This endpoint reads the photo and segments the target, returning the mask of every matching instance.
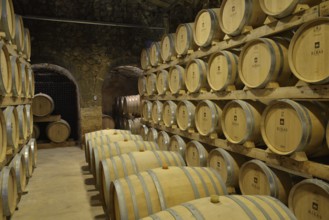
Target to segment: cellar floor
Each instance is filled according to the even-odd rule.
[[[63,148],[59,148],[39,150],[37,167],[34,171],[33,175],[29,182],[27,189],[28,193],[24,195],[18,205],[18,208],[13,215],[12,220],[70,220],[78,219],[80,220],[105,219],[104,213],[99,198],[99,194],[94,185],[94,180],[92,176],[88,171],[84,156],[84,152],[78,147],[67,147]]]

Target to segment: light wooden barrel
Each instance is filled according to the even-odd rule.
[[[24,48],[23,53],[26,55],[27,61],[30,61],[31,55],[31,38],[29,29],[25,28],[24,29]]]
[[[290,80],[291,72],[289,67],[288,58],[288,50],[289,42],[283,39],[278,39],[274,40],[266,38],[260,38],[251,41],[246,44],[243,48],[240,54],[239,61],[239,74],[240,78],[245,85],[250,88],[263,88],[271,82],[278,82],[281,86],[285,86],[295,82]]]
[[[51,123],[47,126],[46,131],[47,137],[53,142],[57,143],[61,143],[67,140],[69,137],[71,133],[71,128],[70,126],[65,120],[61,119],[61,120],[54,122]]]
[[[22,58],[20,59],[19,60],[20,69],[21,78],[22,88],[22,92],[21,96],[25,98],[27,98],[28,97],[30,92],[29,90],[30,88],[28,79],[29,77],[29,68],[30,64],[29,64]]]
[[[6,158],[7,142],[7,134],[6,119],[3,111],[0,111],[0,162],[4,162]]]
[[[25,41],[24,36],[24,26],[22,17],[19,15],[15,15],[15,35],[14,42],[17,47],[17,49],[19,52],[23,52],[24,50],[24,45]]]
[[[151,73],[151,74],[147,76],[147,82],[146,87],[147,95],[151,96],[152,95],[156,94],[156,75],[153,73]]]
[[[100,176],[100,193],[103,206],[105,213],[109,214],[110,203],[109,199],[111,196],[109,191],[111,182],[117,179],[139,173],[147,170],[161,167],[165,165],[170,166],[185,166],[185,162],[181,156],[175,152],[157,151],[145,151],[143,152],[133,152],[101,161],[99,170]]]
[[[20,153],[24,158],[26,174],[27,179],[28,178],[32,177],[33,169],[33,163],[34,157],[32,149],[30,145],[25,145],[21,151]]]
[[[145,100],[144,100],[142,104],[142,112],[143,120],[147,122],[152,120],[152,113],[151,115],[152,109],[152,102]]]
[[[329,18],[320,18],[302,25],[294,35],[291,41],[289,48],[288,56],[289,62],[290,67],[294,75],[299,79],[308,83],[323,84],[329,82],[329,67],[327,64],[327,58],[329,55],[328,44],[327,40],[329,36]]]
[[[211,56],[208,62],[207,75],[207,79],[209,85],[213,91],[221,91],[226,90],[230,86],[234,85],[238,89],[242,89],[242,84],[238,75],[238,56],[231,52],[227,51],[220,51],[211,55]]]
[[[27,112],[25,106],[23,105],[18,105],[16,108],[18,116],[18,120],[19,134],[19,139],[22,140],[26,140],[28,136],[27,116]]]
[[[328,216],[329,194],[329,184],[323,181],[316,179],[305,179],[294,186],[291,190],[289,196],[289,207],[296,216],[298,220],[311,220],[326,219]]]
[[[132,133],[133,134],[139,134],[140,129],[141,125],[141,119],[139,118],[135,118],[133,119],[129,119],[128,122],[129,129]]]
[[[140,133],[139,133],[142,137],[143,140],[147,140],[148,128],[146,125],[141,125],[140,129]]]
[[[267,15],[262,11],[258,0],[247,0],[249,1],[241,0],[224,0],[221,6],[219,18],[219,24],[222,30],[227,34],[232,36],[236,36],[241,34],[246,26],[251,26],[254,28],[259,26],[263,24]]]
[[[208,153],[204,146],[199,142],[197,141],[190,141],[190,142],[186,144],[185,157],[186,162],[188,166],[195,167],[203,167],[207,166]]]
[[[102,129],[113,129],[115,128],[115,124],[114,120],[111,116],[107,115],[102,115]]]
[[[140,113],[140,96],[138,95],[133,95],[131,96],[126,96],[124,97],[123,106],[123,110],[124,114],[131,115],[139,115]]]
[[[17,185],[17,191],[20,195],[24,193],[27,183],[27,170],[25,158],[22,154],[16,154],[9,165],[9,167],[10,167],[14,168],[16,177]]]
[[[277,154],[283,155],[287,155],[297,151],[304,151],[309,157],[327,155],[329,151],[328,147],[323,144],[326,130],[327,114],[318,106],[309,102],[302,102],[298,103],[294,101],[286,99],[274,101],[264,110],[261,122],[261,130],[263,139],[270,150]]]
[[[157,130],[153,128],[149,128],[148,130],[147,139],[149,141],[157,142],[158,138],[158,132]]]
[[[170,137],[168,133],[164,131],[160,131],[158,134],[158,137],[157,142],[160,150],[164,151],[168,151],[170,139]]]
[[[142,219],[143,220],[150,220],[154,219],[163,220],[192,219],[228,219],[233,220],[252,219],[259,220],[263,219],[280,220],[284,219],[288,220],[297,220],[293,213],[283,204],[277,199],[267,196],[243,196],[239,195],[223,196],[214,195],[213,196],[190,201],[177,206],[175,206]]]
[[[239,171],[241,166],[245,161],[246,163],[246,158],[239,154],[229,153],[223,149],[219,148],[216,148],[209,153],[208,158],[208,167],[210,167],[216,170],[221,176],[226,184],[226,186],[237,187],[239,186]]]
[[[259,0],[261,8],[267,15],[277,18],[282,18],[292,14],[295,10],[297,5],[300,4],[306,4],[310,6],[313,6],[321,3],[321,0],[292,0],[279,2],[275,0]]]
[[[162,37],[161,44],[161,57],[164,62],[168,62],[170,61],[172,57],[176,57],[175,45],[176,37],[174,33],[169,33],[171,34],[166,34]]]
[[[48,95],[47,94],[39,93],[40,94],[36,94],[33,98],[32,107],[33,113],[36,117],[37,116],[41,117],[49,115],[53,112],[54,108],[54,102],[52,98]]]
[[[193,103],[189,101],[185,100],[183,100],[178,103],[176,111],[176,118],[179,129],[185,131],[189,129],[194,129],[195,125],[195,107]]]
[[[8,106],[4,111],[4,117],[6,122],[7,140],[7,146],[14,149],[14,151],[18,150],[19,138],[19,126],[17,109],[13,106]]]
[[[247,162],[242,165],[240,169],[239,176],[239,184],[242,195],[266,195],[274,197],[278,199],[283,203],[287,204],[289,191],[291,188],[293,183],[289,173],[286,173],[282,171],[271,169],[265,165],[265,163],[259,160],[254,159]]]
[[[141,58],[141,68],[144,70],[148,69],[151,66],[150,61],[150,50],[149,48],[146,48],[142,49],[141,55],[140,60]]]
[[[161,70],[158,74],[156,78],[156,86],[157,92],[159,95],[163,95],[168,91],[169,91],[168,75],[169,75],[167,71],[165,70]]]
[[[261,116],[264,107],[261,103],[249,101],[248,102],[240,100],[234,100],[225,105],[222,114],[221,121],[223,132],[228,141],[235,144],[242,144],[248,141],[254,142],[256,144],[262,143],[261,132],[260,130]]]
[[[14,9],[13,5],[12,0],[1,0],[1,15],[0,30],[6,33],[5,39],[8,41],[12,41],[14,39],[15,35],[15,16]]]
[[[207,72],[206,74],[207,67],[207,63],[204,61],[200,59],[195,59],[193,60],[187,64],[185,74],[185,83],[187,90],[191,93],[196,93],[203,89],[207,90],[209,87],[207,80]]]
[[[193,35],[194,23],[186,23],[184,24],[179,24],[176,30],[175,44],[175,48],[176,52],[179,56],[187,55],[190,51],[193,51],[197,49],[197,45],[195,44]]]
[[[216,134],[222,135],[222,130],[220,121],[222,114],[222,108],[217,104],[213,102],[208,100],[204,100],[204,101],[199,102],[195,110],[195,124],[198,131],[201,135],[206,136],[207,136],[213,133],[218,133]]]
[[[8,49],[4,43],[0,42],[0,63],[1,67],[0,82],[0,94],[4,96],[12,92],[12,83],[13,85],[12,76],[12,64]],[[1,19],[0,23],[2,21]]]
[[[0,173],[1,198],[2,206],[0,209],[3,209],[3,212],[4,216],[9,216],[13,215],[17,205],[18,197],[17,186],[17,182],[14,168],[5,166],[6,167],[3,167]]]
[[[152,214],[165,209],[191,200],[209,196],[213,194],[222,195],[226,195],[227,193],[226,187],[221,178],[212,168],[186,167],[170,167],[167,169],[157,168],[124,178],[118,179],[111,183],[110,190],[110,207],[109,211],[111,215],[111,219],[138,219]]]
[[[160,121],[162,121],[162,115],[163,103],[159,101],[154,101],[152,104],[152,114],[151,112],[152,118],[152,122],[156,124],[159,124]]]
[[[138,90],[140,95],[143,96],[141,95],[146,95],[147,92],[146,87],[146,77],[144,76],[140,76],[138,79]]]
[[[28,70],[29,78],[28,76],[29,86],[29,96],[27,97],[32,98],[33,98],[35,94],[35,82],[34,73],[32,69],[33,68],[29,68]]]
[[[38,139],[40,135],[40,129],[38,125],[37,124],[33,124],[33,130],[32,137],[36,139]]]
[[[178,152],[185,160],[186,145],[185,141],[178,135],[175,135],[171,136],[168,149],[169,151],[173,151]]]
[[[219,15],[220,9],[218,8],[214,8],[210,9],[204,9],[200,11],[197,15],[195,19],[193,32],[194,40],[197,45],[201,47],[206,47],[211,45],[213,41],[219,41],[223,39],[224,35],[222,31],[219,26],[220,18],[220,13]]]
[[[163,62],[161,55],[161,42],[154,42],[151,44],[150,51],[150,62],[151,66],[154,66],[155,67],[159,65]]]
[[[32,106],[29,104],[25,105],[25,106],[27,117],[27,130],[28,136],[32,135],[33,131],[33,117]]]
[[[168,78],[168,85],[170,90],[172,94],[178,94],[181,90],[185,90],[186,89],[185,82],[185,69],[182,67],[178,65],[174,65],[169,71]]]
[[[28,143],[29,147],[30,146],[33,157],[32,158],[32,162],[33,168],[36,168],[37,164],[37,144],[36,139],[33,138],[32,137]]]
[[[96,177],[96,182],[97,186],[98,186],[100,182],[99,175],[99,165],[102,160],[116,156],[117,156],[131,152],[140,151],[159,150],[159,149],[158,145],[154,142],[134,141],[122,141],[118,142],[106,143],[102,145],[98,145],[98,146],[92,149],[92,154],[90,163],[91,165],[91,170],[92,174]]]
[[[172,101],[167,101],[163,103],[162,117],[164,124],[166,127],[170,127],[176,124],[176,113],[177,105]]]
[[[18,57],[14,55],[10,55],[11,70],[12,86],[12,92],[13,96],[18,97],[20,97],[22,92],[22,75],[21,75],[19,58]]]

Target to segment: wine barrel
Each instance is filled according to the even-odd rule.
[[[159,124],[160,121],[162,121],[162,112],[163,106],[162,102],[158,101],[154,101],[152,104],[152,122],[156,124]]]
[[[171,127],[172,125],[176,124],[176,113],[177,105],[172,101],[167,101],[163,103],[162,118],[165,126],[167,127]]]
[[[158,132],[157,130],[153,128],[149,128],[148,130],[147,139],[149,141],[157,142],[158,138]]]
[[[3,207],[3,212],[4,216],[12,216],[16,208],[18,199],[17,184],[17,182],[14,168],[5,166],[7,167],[3,167],[1,171],[0,172],[0,177],[1,195],[1,199],[2,205],[1,210]]]
[[[65,142],[69,137],[71,133],[71,128],[70,126],[65,120],[61,119],[61,120],[54,122],[51,123],[47,126],[46,131],[47,136],[52,142],[59,143]]]
[[[27,130],[28,136],[32,135],[33,131],[33,117],[32,106],[29,104],[25,105],[25,106],[27,117]]]
[[[15,156],[10,163],[9,166],[10,167],[14,168],[16,177],[17,185],[17,191],[21,196],[25,191],[25,190],[27,183],[27,175],[26,177],[27,171],[25,170],[27,170],[25,158],[22,154],[16,154]]]
[[[238,195],[224,196],[213,195],[213,196],[190,201],[181,205],[175,206],[142,219],[143,220],[153,220],[151,219],[164,220],[189,219],[207,219],[228,219],[232,220],[253,219],[258,220],[263,219],[280,220],[284,219],[289,220],[297,220],[293,213],[283,204],[277,199],[267,196],[242,196]]]
[[[40,129],[38,125],[37,124],[33,124],[33,130],[32,137],[36,139],[38,139],[40,136]]]
[[[316,179],[305,179],[294,186],[291,190],[289,194],[289,207],[296,216],[298,220],[312,220],[323,219],[327,218],[328,214],[329,196],[329,184],[323,181]]]
[[[247,162],[242,165],[240,169],[239,176],[239,184],[242,195],[266,195],[274,197],[278,199],[283,203],[287,204],[289,190],[291,189],[292,185],[292,180],[289,173],[273,169],[271,169],[265,165],[265,163],[259,160],[254,159]]]
[[[266,15],[261,9],[259,2],[259,0],[247,0],[249,1],[241,0],[224,0],[222,3],[219,14],[219,24],[223,32],[231,36],[237,36],[241,34],[246,26],[251,26],[254,28],[263,25],[264,21],[265,21]]]
[[[207,151],[201,143],[197,141],[192,141],[186,144],[185,159],[188,166],[195,167],[203,167],[207,166],[208,153]]]
[[[14,42],[17,47],[17,51],[19,52],[23,52],[24,50],[24,40],[25,42],[24,35],[24,26],[22,17],[19,15],[15,15],[15,33]]]
[[[148,48],[144,48],[143,50],[142,48],[141,57],[141,68],[144,70],[148,69],[151,66],[150,61],[150,49]]]
[[[326,128],[326,124],[328,120],[327,115],[319,106],[310,102],[302,102],[298,103],[294,101],[286,99],[282,99],[271,103],[264,111],[261,121],[261,130],[263,139],[270,150],[277,154],[283,155],[287,155],[297,151],[303,151],[309,156],[321,156],[329,154],[328,147],[323,144],[323,141],[325,137]]]
[[[124,97],[123,106],[123,113],[127,115],[134,115],[138,116],[140,113],[140,96],[138,95],[133,95],[131,96],[126,96]]]
[[[4,32],[5,32],[5,38],[7,41],[11,41],[14,39],[15,35],[15,18],[14,7],[12,1],[13,0],[1,0],[1,9],[0,30]]]
[[[209,196],[213,194],[223,195],[227,194],[226,188],[220,176],[211,168],[185,167],[163,167],[168,169],[158,168],[146,171],[135,175],[130,175],[129,177],[118,179],[111,183],[110,192],[110,207],[109,211],[111,215],[111,219],[138,219],[152,214],[165,209],[191,200]],[[171,181],[174,177],[175,181]]]
[[[35,94],[35,82],[34,73],[32,69],[32,68],[29,67],[28,71],[29,77],[28,76],[29,86],[29,98],[33,98]]]
[[[133,134],[139,134],[140,129],[141,125],[141,119],[139,118],[135,118],[133,119],[129,119],[128,121],[128,125],[129,129],[132,133]]]
[[[239,171],[242,164],[246,162],[246,158],[239,154],[231,153],[229,153],[223,149],[220,148],[216,148],[209,153],[208,158],[208,163],[207,161],[208,166],[216,170],[221,176],[226,184],[226,186],[237,187],[239,186]]]
[[[208,100],[204,100],[204,101],[199,102],[195,110],[195,124],[198,131],[202,136],[207,136],[213,133],[217,133],[222,136],[222,130],[221,126],[220,119],[222,115],[222,108],[217,104],[213,102]]]
[[[179,129],[185,131],[189,129],[194,129],[195,125],[195,107],[193,103],[189,101],[185,100],[178,102],[176,113],[176,118]]]
[[[200,92],[200,90],[204,89],[208,90],[209,86],[207,82],[207,76],[206,72],[207,68],[207,63],[200,59],[194,59],[187,64],[185,74],[185,83],[187,90],[191,93],[195,93]]]
[[[329,54],[327,44],[327,40],[329,36],[329,18],[320,18],[313,21],[306,23],[300,27],[293,37],[290,44],[288,54],[289,64],[292,71],[295,76],[299,79],[308,83],[320,84],[329,83],[329,67],[327,64],[327,58]]]
[[[21,58],[22,59],[19,59],[20,70],[22,87],[22,92],[21,96],[25,98],[28,98],[30,92],[29,91],[30,87],[29,86],[29,80],[28,82],[29,72],[28,73],[29,65],[31,64],[29,64]]]
[[[146,125],[141,125],[140,129],[140,133],[139,133],[142,137],[143,140],[147,140],[148,128]]]
[[[31,40],[30,33],[29,29],[25,28],[24,29],[24,48],[23,52],[26,56],[27,61],[30,61],[31,55]]]
[[[278,82],[282,86],[286,86],[295,82],[293,80],[289,80],[292,75],[289,66],[287,52],[288,54],[288,50],[289,42],[283,39],[278,39],[274,40],[265,38],[258,38],[260,39],[255,39],[247,43],[243,48],[240,54],[239,61],[239,74],[240,78],[245,85],[250,88],[264,88],[270,82]]]
[[[0,82],[0,95],[4,96],[12,92],[12,83],[13,85],[12,76],[12,64],[10,56],[8,49],[4,43],[0,42],[0,63],[1,67]],[[0,24],[2,21],[1,19]]]
[[[165,91],[169,91],[168,76],[168,72],[165,70],[161,70],[158,74],[156,78],[156,86],[157,92],[159,95],[163,95],[167,92]]]
[[[32,177],[33,169],[33,163],[34,157],[32,149],[30,145],[25,145],[21,151],[20,153],[24,158],[26,174],[27,179],[28,178]]]
[[[146,87],[147,95],[151,96],[152,95],[156,94],[156,75],[153,73],[151,73],[151,74],[147,76],[147,82]]]
[[[213,91],[221,91],[226,90],[230,86],[234,85],[238,89],[242,89],[242,84],[240,79],[238,75],[238,56],[228,51],[220,51],[211,55],[211,56],[208,62],[207,75],[207,79],[209,85]]]
[[[184,68],[178,65],[174,65],[176,66],[171,67],[168,74],[168,85],[170,90],[172,94],[178,94],[181,90],[185,90],[186,89],[185,82],[185,72]]]
[[[145,95],[147,94],[146,85],[146,77],[144,76],[140,76],[138,79],[138,90],[140,95],[143,96],[141,95]]]
[[[33,155],[32,160],[33,168],[36,168],[37,162],[37,144],[36,139],[33,138],[32,137],[28,143],[29,147],[30,146],[32,154]]]
[[[161,167],[165,165],[170,166],[185,166],[185,163],[182,157],[178,154],[174,152],[156,151],[145,151],[143,152],[133,152],[101,161],[99,170],[100,176],[100,193],[103,206],[105,213],[109,214],[110,203],[109,198],[113,197],[111,196],[109,191],[111,182],[117,179],[148,170],[149,169],[157,168]]]
[[[189,52],[189,51],[193,51],[197,49],[197,45],[195,44],[193,35],[194,23],[187,23],[183,24],[179,24],[176,30],[175,44],[175,48],[176,52],[179,56],[187,55]]]
[[[102,160],[116,156],[117,156],[131,152],[140,151],[157,150],[159,149],[158,145],[154,142],[134,141],[122,141],[118,142],[115,142],[102,144],[92,149],[91,162],[90,160],[92,174],[95,176],[96,180],[96,185],[98,186],[100,182],[99,173],[99,165]]]
[[[12,92],[13,96],[18,97],[20,97],[22,92],[22,75],[21,75],[19,58],[18,57],[14,55],[10,55],[10,60],[11,66],[10,71],[11,69],[12,87]]]
[[[8,106],[4,111],[4,117],[6,122],[7,138],[7,146],[14,149],[14,151],[17,151],[19,146],[18,147],[19,141],[19,131],[18,116],[17,109],[13,106]]]
[[[256,144],[262,143],[261,133],[260,131],[261,115],[264,107],[261,103],[248,101],[248,102],[240,100],[234,100],[225,105],[222,114],[221,121],[223,132],[228,141],[235,144],[242,144],[248,141],[254,142]]]
[[[222,31],[219,26],[220,18],[220,13],[219,15],[220,9],[218,8],[214,8],[210,9],[204,9],[200,11],[197,15],[195,19],[193,32],[194,40],[197,45],[201,47],[206,47],[211,45],[213,41],[219,41],[223,39],[224,35]]]
[[[282,18],[287,16],[293,14],[298,4],[306,4],[312,7],[316,5],[321,3],[321,0],[295,0],[285,1],[279,2],[275,0],[259,0],[261,8],[267,15],[277,18]]]
[[[52,98],[48,95],[47,94],[39,93],[40,94],[36,94],[33,98],[32,107],[33,115],[41,117],[49,115],[53,112],[54,108],[54,102]]]
[[[0,111],[0,163],[3,163],[6,159],[7,141],[6,121],[3,111]]]
[[[157,142],[160,150],[164,151],[168,151],[170,139],[170,137],[167,132],[163,131],[161,131],[158,133],[158,137]]]
[[[162,37],[161,44],[161,57],[164,62],[168,62],[170,61],[172,57],[176,57],[175,44],[175,38],[176,38],[175,34],[171,33],[172,34],[166,34]]]
[[[143,120],[147,122],[152,120],[152,113],[151,115],[152,109],[152,102],[145,100],[144,100],[142,104],[142,112]]]
[[[113,129],[115,128],[115,124],[114,120],[111,116],[107,115],[102,115],[102,129]]]
[[[150,53],[150,62],[151,66],[155,67],[159,65],[163,62],[161,55],[161,42],[154,42],[151,44]]]
[[[18,116],[18,120],[19,134],[19,139],[22,140],[27,140],[28,136],[27,116],[27,114],[26,109],[24,105],[18,105],[16,108]]]
[[[174,151],[179,153],[182,157],[183,158],[185,158],[186,144],[184,140],[178,135],[175,135],[171,136],[168,149],[170,151]]]

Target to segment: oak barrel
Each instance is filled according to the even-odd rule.
[[[208,153],[204,146],[199,142],[193,140],[186,144],[185,157],[186,162],[188,166],[195,167],[203,167],[207,166]]]
[[[27,112],[26,109],[24,105],[18,105],[16,108],[18,116],[19,135],[19,139],[22,140],[26,140],[28,136],[27,116]]]
[[[263,25],[264,21],[265,21],[266,15],[261,9],[259,2],[259,0],[224,0],[222,3],[219,14],[219,24],[223,32],[229,35],[234,36],[240,35],[244,30],[245,26],[251,26],[254,28]]]
[[[156,81],[156,85],[157,93],[160,95],[164,95],[168,90],[169,92],[168,76],[168,72],[166,70],[162,70],[157,74]]]
[[[283,155],[287,155],[297,151],[303,151],[309,156],[320,156],[329,154],[329,149],[323,143],[325,136],[327,122],[328,120],[326,112],[317,105],[310,102],[297,102],[286,99],[274,101],[264,110],[261,122],[261,130],[263,139],[270,150],[277,154]]]
[[[27,97],[32,98],[33,98],[35,94],[35,80],[34,73],[31,67],[28,68],[28,72],[29,78],[28,76],[29,86],[29,96]]]
[[[272,197],[266,196],[245,196],[237,195],[223,196],[214,195],[213,196],[190,201],[177,206],[175,206],[142,219],[143,220],[150,220],[154,219],[161,220],[193,219],[207,219],[211,220],[218,219],[241,220],[246,219],[263,220],[267,219],[276,220],[297,220],[293,213],[283,204],[278,200]]]
[[[146,93],[147,89],[146,91],[146,77],[144,76],[140,76],[138,79],[138,90],[140,95],[143,96],[141,95],[146,95],[147,91]]]
[[[24,29],[24,48],[23,53],[26,55],[27,61],[30,61],[31,55],[31,38],[29,29],[25,28]]]
[[[7,146],[14,149],[14,151],[17,151],[19,146],[18,147],[19,141],[19,126],[17,109],[13,106],[9,106],[3,111],[6,124],[7,138]]]
[[[3,167],[1,171],[0,172],[0,177],[1,195],[1,199],[2,205],[1,210],[3,207],[3,212],[4,216],[11,216],[14,212],[16,208],[18,199],[17,184],[17,182],[14,168],[5,166],[7,167]]]
[[[22,89],[22,93],[21,96],[25,98],[29,97],[30,92],[29,89],[30,89],[29,82],[29,68],[30,64],[25,61],[25,60],[21,58],[19,61],[20,69],[19,69],[21,76]]]
[[[8,49],[4,43],[2,42],[0,42],[0,63],[1,67],[0,82],[0,94],[4,96],[12,92],[12,83],[13,85],[12,76],[12,64]]]
[[[33,155],[32,160],[33,168],[36,168],[37,162],[37,144],[36,139],[33,138],[32,137],[28,143],[29,147],[30,146],[32,154]]]
[[[124,97],[123,106],[123,113],[127,115],[132,115],[139,116],[140,114],[140,96],[138,95],[132,95],[130,96],[126,96]]]
[[[155,67],[159,65],[163,62],[161,55],[161,42],[154,42],[151,44],[150,51],[150,62],[151,66],[154,66]]]
[[[185,83],[187,90],[191,93],[196,93],[203,89],[207,90],[209,87],[207,80],[207,76],[206,72],[207,68],[207,63],[204,61],[200,59],[194,59],[187,64],[185,72]]]
[[[168,85],[170,90],[172,94],[178,94],[181,90],[185,90],[186,89],[185,82],[185,69],[182,67],[178,65],[174,65],[176,66],[171,67],[169,71],[168,78]]]
[[[185,160],[186,144],[183,138],[182,138],[178,135],[175,135],[171,136],[168,149],[169,151],[173,151],[178,152]]]
[[[133,134],[139,134],[140,129],[141,125],[141,119],[139,118],[135,118],[133,119],[128,119],[128,131],[129,129],[132,133]]]
[[[167,127],[171,127],[172,125],[176,124],[176,113],[177,105],[172,101],[167,101],[163,103],[162,118],[165,126]]]
[[[168,133],[164,131],[160,131],[158,134],[158,137],[157,142],[160,150],[164,151],[168,151],[170,139],[170,137]]]
[[[240,169],[239,176],[239,184],[242,195],[266,195],[274,197],[278,199],[283,203],[287,204],[288,198],[288,193],[292,186],[292,180],[290,174],[285,172],[274,169],[270,169],[265,163],[259,160],[254,159],[247,162],[242,165]]]
[[[144,70],[148,69],[151,66],[150,61],[150,50],[149,48],[146,48],[142,49],[141,55],[140,60],[141,58],[141,68]]]
[[[33,130],[32,137],[36,139],[38,139],[40,136],[40,129],[38,125],[37,124],[33,124]]]
[[[102,115],[102,129],[114,129],[115,127],[115,122],[113,118],[111,116],[107,115]]]
[[[24,25],[22,17],[19,15],[15,15],[15,33],[14,42],[17,47],[17,51],[22,52],[24,51],[24,46],[25,40],[24,33],[25,33],[24,29]]]
[[[329,194],[329,184],[321,180],[317,179],[305,179],[294,186],[291,190],[289,196],[289,207],[296,216],[298,220],[311,220],[326,219],[328,216]]]
[[[142,103],[142,114],[143,120],[147,122],[152,120],[152,102],[148,101],[149,100],[144,100]]]
[[[213,41],[219,41],[223,39],[224,35],[222,31],[219,26],[220,16],[219,11],[220,13],[220,8],[213,8],[211,9],[204,9],[200,11],[197,15],[195,19],[193,32],[194,40],[197,45],[201,47],[206,47],[211,45]]]
[[[153,128],[149,128],[148,130],[147,139],[149,141],[157,142],[158,138],[158,132],[157,130]]]
[[[156,94],[157,90],[156,92],[156,75],[153,73],[151,73],[151,74],[147,76],[147,80],[146,87],[147,95],[151,96],[152,95]]]
[[[36,94],[33,98],[32,107],[33,113],[36,117],[37,116],[41,117],[49,115],[53,112],[54,108],[54,102],[52,98],[48,95],[47,94],[39,93],[40,94]]]
[[[1,11],[0,16],[1,14],[0,25],[0,30],[6,33],[5,39],[8,41],[12,41],[14,39],[15,35],[15,27],[16,25],[15,20],[15,16],[14,7],[12,1],[13,0],[1,0]]]
[[[152,113],[151,111],[152,118],[152,122],[156,124],[160,124],[158,123],[162,121],[162,115],[163,103],[159,101],[154,101],[152,104]]]
[[[104,130],[99,130],[91,132],[85,134],[85,146],[87,146],[89,140],[93,140],[94,138],[106,135],[111,135],[115,136],[118,135],[122,136],[129,134],[131,134],[131,131],[115,129],[102,129]]]
[[[195,106],[192,102],[185,100],[183,100],[178,103],[176,111],[176,118],[178,126],[180,130],[186,131],[189,129],[194,129],[195,125]]]
[[[24,158],[26,174],[27,179],[28,178],[32,177],[33,169],[33,163],[34,157],[33,152],[31,146],[27,144],[27,145],[24,146],[20,153]]]
[[[10,163],[9,166],[10,167],[14,168],[16,177],[17,185],[17,191],[19,195],[24,194],[27,183],[27,170],[25,158],[22,154],[16,154],[15,156]]]
[[[197,49],[197,45],[195,44],[193,35],[194,23],[186,23],[182,24],[179,24],[176,30],[175,44],[175,48],[176,52],[179,56],[185,55],[189,53],[189,51],[193,51]]]
[[[172,57],[176,57],[175,44],[175,39],[176,37],[174,33],[169,33],[171,34],[166,34],[162,37],[161,44],[161,57],[164,62],[168,62],[170,61]]]
[[[148,128],[146,125],[141,125],[140,129],[140,133],[139,133],[142,137],[143,140],[147,140]]]
[[[135,175],[131,175],[125,178],[118,179],[111,183],[110,188],[110,207],[109,211],[113,220],[118,219],[138,219],[152,214],[165,209],[191,200],[209,196],[213,194],[222,195],[226,195],[227,191],[224,183],[219,175],[212,168],[188,167],[164,167],[145,171]]]
[[[19,58],[18,57],[14,55],[10,55],[10,60],[11,66],[10,71],[11,69],[12,87],[12,92],[13,96],[18,97],[20,97],[22,92],[22,75],[21,75]]]
[[[100,177],[100,193],[103,206],[105,213],[109,215],[109,210],[110,206],[109,202],[109,198],[113,196],[110,195],[110,185],[114,180],[134,174],[137,174],[146,170],[161,167],[165,165],[168,166],[185,166],[185,162],[181,156],[175,152],[157,151],[145,151],[143,152],[130,152],[130,153],[104,160],[100,161],[100,167],[99,171]]]
[[[47,126],[46,131],[47,137],[53,142],[57,143],[61,143],[67,140],[69,137],[71,133],[71,128],[69,124],[65,120],[61,119],[61,120],[54,122],[51,123]]]
[[[7,142],[7,134],[6,119],[3,111],[0,111],[0,163],[4,162],[6,158]]]

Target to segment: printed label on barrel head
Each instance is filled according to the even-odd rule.
[[[313,198],[310,203],[308,208],[307,213],[313,217],[314,218],[319,219],[323,219],[322,212],[322,207],[320,206],[320,202],[317,198]],[[316,196],[321,196],[319,195],[318,195]]]

